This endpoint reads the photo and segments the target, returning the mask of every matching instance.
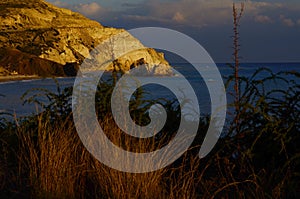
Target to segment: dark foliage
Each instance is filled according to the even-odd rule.
[[[221,139],[211,153],[205,158],[200,160],[196,158],[209,123],[209,116],[202,118],[198,134],[189,151],[184,154],[181,158],[168,167],[162,175],[163,192],[151,192],[143,197],[154,196],[161,198],[167,195],[175,195],[179,197],[187,198],[190,193],[194,193],[193,197],[212,198],[298,198],[300,191],[299,180],[300,156],[300,150],[298,144],[300,140],[300,106],[300,96],[299,73],[294,71],[290,72],[282,72],[274,74],[271,70],[262,67],[250,77],[239,77],[239,85],[241,89],[239,105],[240,114],[238,132],[234,117],[230,117]],[[18,144],[22,141],[17,132],[21,129],[29,132],[33,132],[32,136],[38,136],[38,127],[41,122],[50,122],[54,129],[57,125],[64,126],[66,131],[72,129],[73,135],[68,135],[77,137],[72,120],[72,111],[71,106],[72,88],[62,89],[57,83],[57,93],[42,89],[35,89],[24,94],[24,103],[38,103],[45,111],[37,116],[28,117],[18,121],[15,125],[9,124],[1,119],[1,128],[8,134],[1,134],[1,154],[0,187],[2,194],[16,192],[26,195],[32,193],[25,180],[18,180],[19,171],[18,154],[23,152],[18,150]],[[171,139],[173,134],[177,129],[180,116],[180,105],[175,101],[151,101],[143,99],[144,90],[137,90],[132,98],[130,106],[131,116],[137,124],[146,125],[149,121],[148,109],[156,102],[163,104],[168,114],[168,122],[160,135],[171,135],[164,138],[166,143]],[[112,118],[110,111],[110,99],[113,88],[113,81],[102,82],[95,97],[96,103],[96,108],[100,123],[104,123],[106,118]],[[111,198],[116,193],[103,189],[96,191],[97,187],[103,187],[91,173],[78,178],[78,187],[84,181],[82,197],[91,198]],[[79,160],[85,150],[83,146],[79,145],[73,155],[74,160]],[[89,157],[88,170],[95,169],[96,162]],[[226,84],[229,89],[233,83],[234,76],[229,76]],[[24,170],[21,174],[30,178],[29,171]],[[229,110],[233,109],[236,104],[229,104]],[[186,189],[186,182],[193,183]],[[182,191],[180,194],[176,192],[174,187]],[[105,175],[110,175],[117,171],[112,171]],[[111,129],[117,128],[112,125]],[[136,150],[130,148],[131,152]],[[86,171],[78,169],[84,173]]]

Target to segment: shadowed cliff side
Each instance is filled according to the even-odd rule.
[[[76,64],[66,63],[68,64],[64,65],[51,61],[37,57],[37,56],[22,52],[16,49],[2,48],[4,49],[0,49],[0,62],[3,69],[3,73],[2,75],[16,74],[23,75],[35,75],[43,77],[60,76],[72,76],[76,75],[78,68]]]

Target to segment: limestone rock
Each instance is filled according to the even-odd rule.
[[[10,75],[10,72],[4,68],[5,67],[0,66],[0,76],[6,76]]]
[[[41,0],[1,0],[0,5],[0,48],[11,48],[17,49],[21,52],[33,55],[40,58],[55,62],[61,65],[65,65],[71,63],[80,65],[85,58],[89,58],[89,53],[96,47],[106,41],[113,36],[126,32],[125,30],[106,27],[95,21],[86,18],[80,14],[71,11],[66,9],[59,8]],[[142,58],[151,65],[151,70],[155,69],[156,73],[165,72],[170,71],[170,67],[167,61],[164,59],[163,54],[159,53],[152,49],[142,49],[121,57],[115,57],[114,63],[118,64],[119,70],[127,71],[134,62]],[[138,45],[143,47],[142,44],[128,33],[128,37],[130,45],[134,46]],[[109,70],[115,69],[115,65],[109,68]],[[104,69],[94,67],[90,69]],[[70,71],[70,64],[68,66],[68,71]]]

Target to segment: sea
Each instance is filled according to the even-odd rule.
[[[172,85],[180,89],[185,90],[185,87],[180,88],[187,80],[192,89],[184,94],[187,97],[194,92],[197,97],[201,113],[205,114],[209,114],[211,109],[210,95],[208,89],[216,80],[214,74],[205,81],[199,72],[191,64],[185,63],[172,63],[173,68],[182,74],[182,76],[152,77],[145,77],[152,83],[148,85],[144,85],[143,88],[145,92],[144,98],[153,100],[160,99],[166,99],[171,100],[176,97],[169,88],[167,88],[161,85],[156,85],[155,82],[165,82],[169,85]],[[29,95],[27,97],[36,93],[42,93],[41,89],[56,93],[57,91],[57,86],[56,81],[57,81],[61,89],[68,87],[72,87],[74,85],[75,77],[68,77],[64,78],[49,78],[34,80],[27,80],[6,82],[0,83],[0,117],[5,113],[9,113],[15,115],[15,117],[22,117],[38,113],[42,111],[42,109],[38,104],[34,103],[29,104],[24,102],[23,95],[29,91]],[[274,73],[274,74],[282,71],[289,71],[300,72],[300,63],[242,63],[239,68],[239,76],[251,78],[257,69],[266,68],[268,69],[257,74],[253,79],[262,79],[267,77]],[[225,85],[229,76],[233,74],[233,69],[227,64],[219,63],[216,64],[224,82]],[[266,88],[268,90],[276,88],[284,89],[288,87],[288,85],[282,81],[271,81],[267,83]],[[230,85],[226,88],[227,102],[229,104],[233,102],[233,98],[231,94],[234,86]],[[291,79],[295,77],[290,75],[286,77]],[[40,89],[40,91],[33,91],[36,89]],[[294,80],[299,82],[299,78]]]

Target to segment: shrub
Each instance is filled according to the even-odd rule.
[[[263,68],[258,70],[250,77],[240,77],[241,97],[239,102],[240,112],[239,131],[236,130],[235,120],[232,116],[225,129],[222,137],[213,150],[207,157],[200,159],[197,155],[209,123],[209,116],[201,118],[198,133],[194,142],[188,151],[172,164],[165,168],[154,172],[143,174],[132,174],[117,171],[106,166],[96,160],[84,147],[77,134],[72,120],[71,103],[71,88],[61,89],[57,83],[57,94],[44,90],[34,90],[42,92],[33,94],[29,92],[25,94],[27,102],[39,103],[44,107],[44,111],[38,115],[21,119],[14,125],[3,125],[7,134],[1,136],[1,156],[0,177],[2,181],[0,185],[2,195],[37,196],[44,198],[138,198],[275,198],[296,198],[299,193],[299,176],[300,152],[297,143],[299,143],[300,107],[299,92],[299,72],[282,72],[274,74],[268,69]],[[100,123],[113,143],[128,150],[138,152],[153,151],[168,143],[176,129],[176,125],[171,125],[178,122],[180,115],[180,105],[175,101],[159,101],[167,108],[169,124],[165,127],[158,137],[142,140],[129,139],[115,124],[109,110],[110,97],[113,86],[112,82],[102,83],[96,95],[96,107]],[[147,108],[158,101],[143,100],[143,90],[136,92],[131,105],[132,117],[142,124],[147,124],[148,118]],[[44,97],[48,100],[48,104],[39,102]],[[232,78],[230,75],[227,84],[229,90]]]

